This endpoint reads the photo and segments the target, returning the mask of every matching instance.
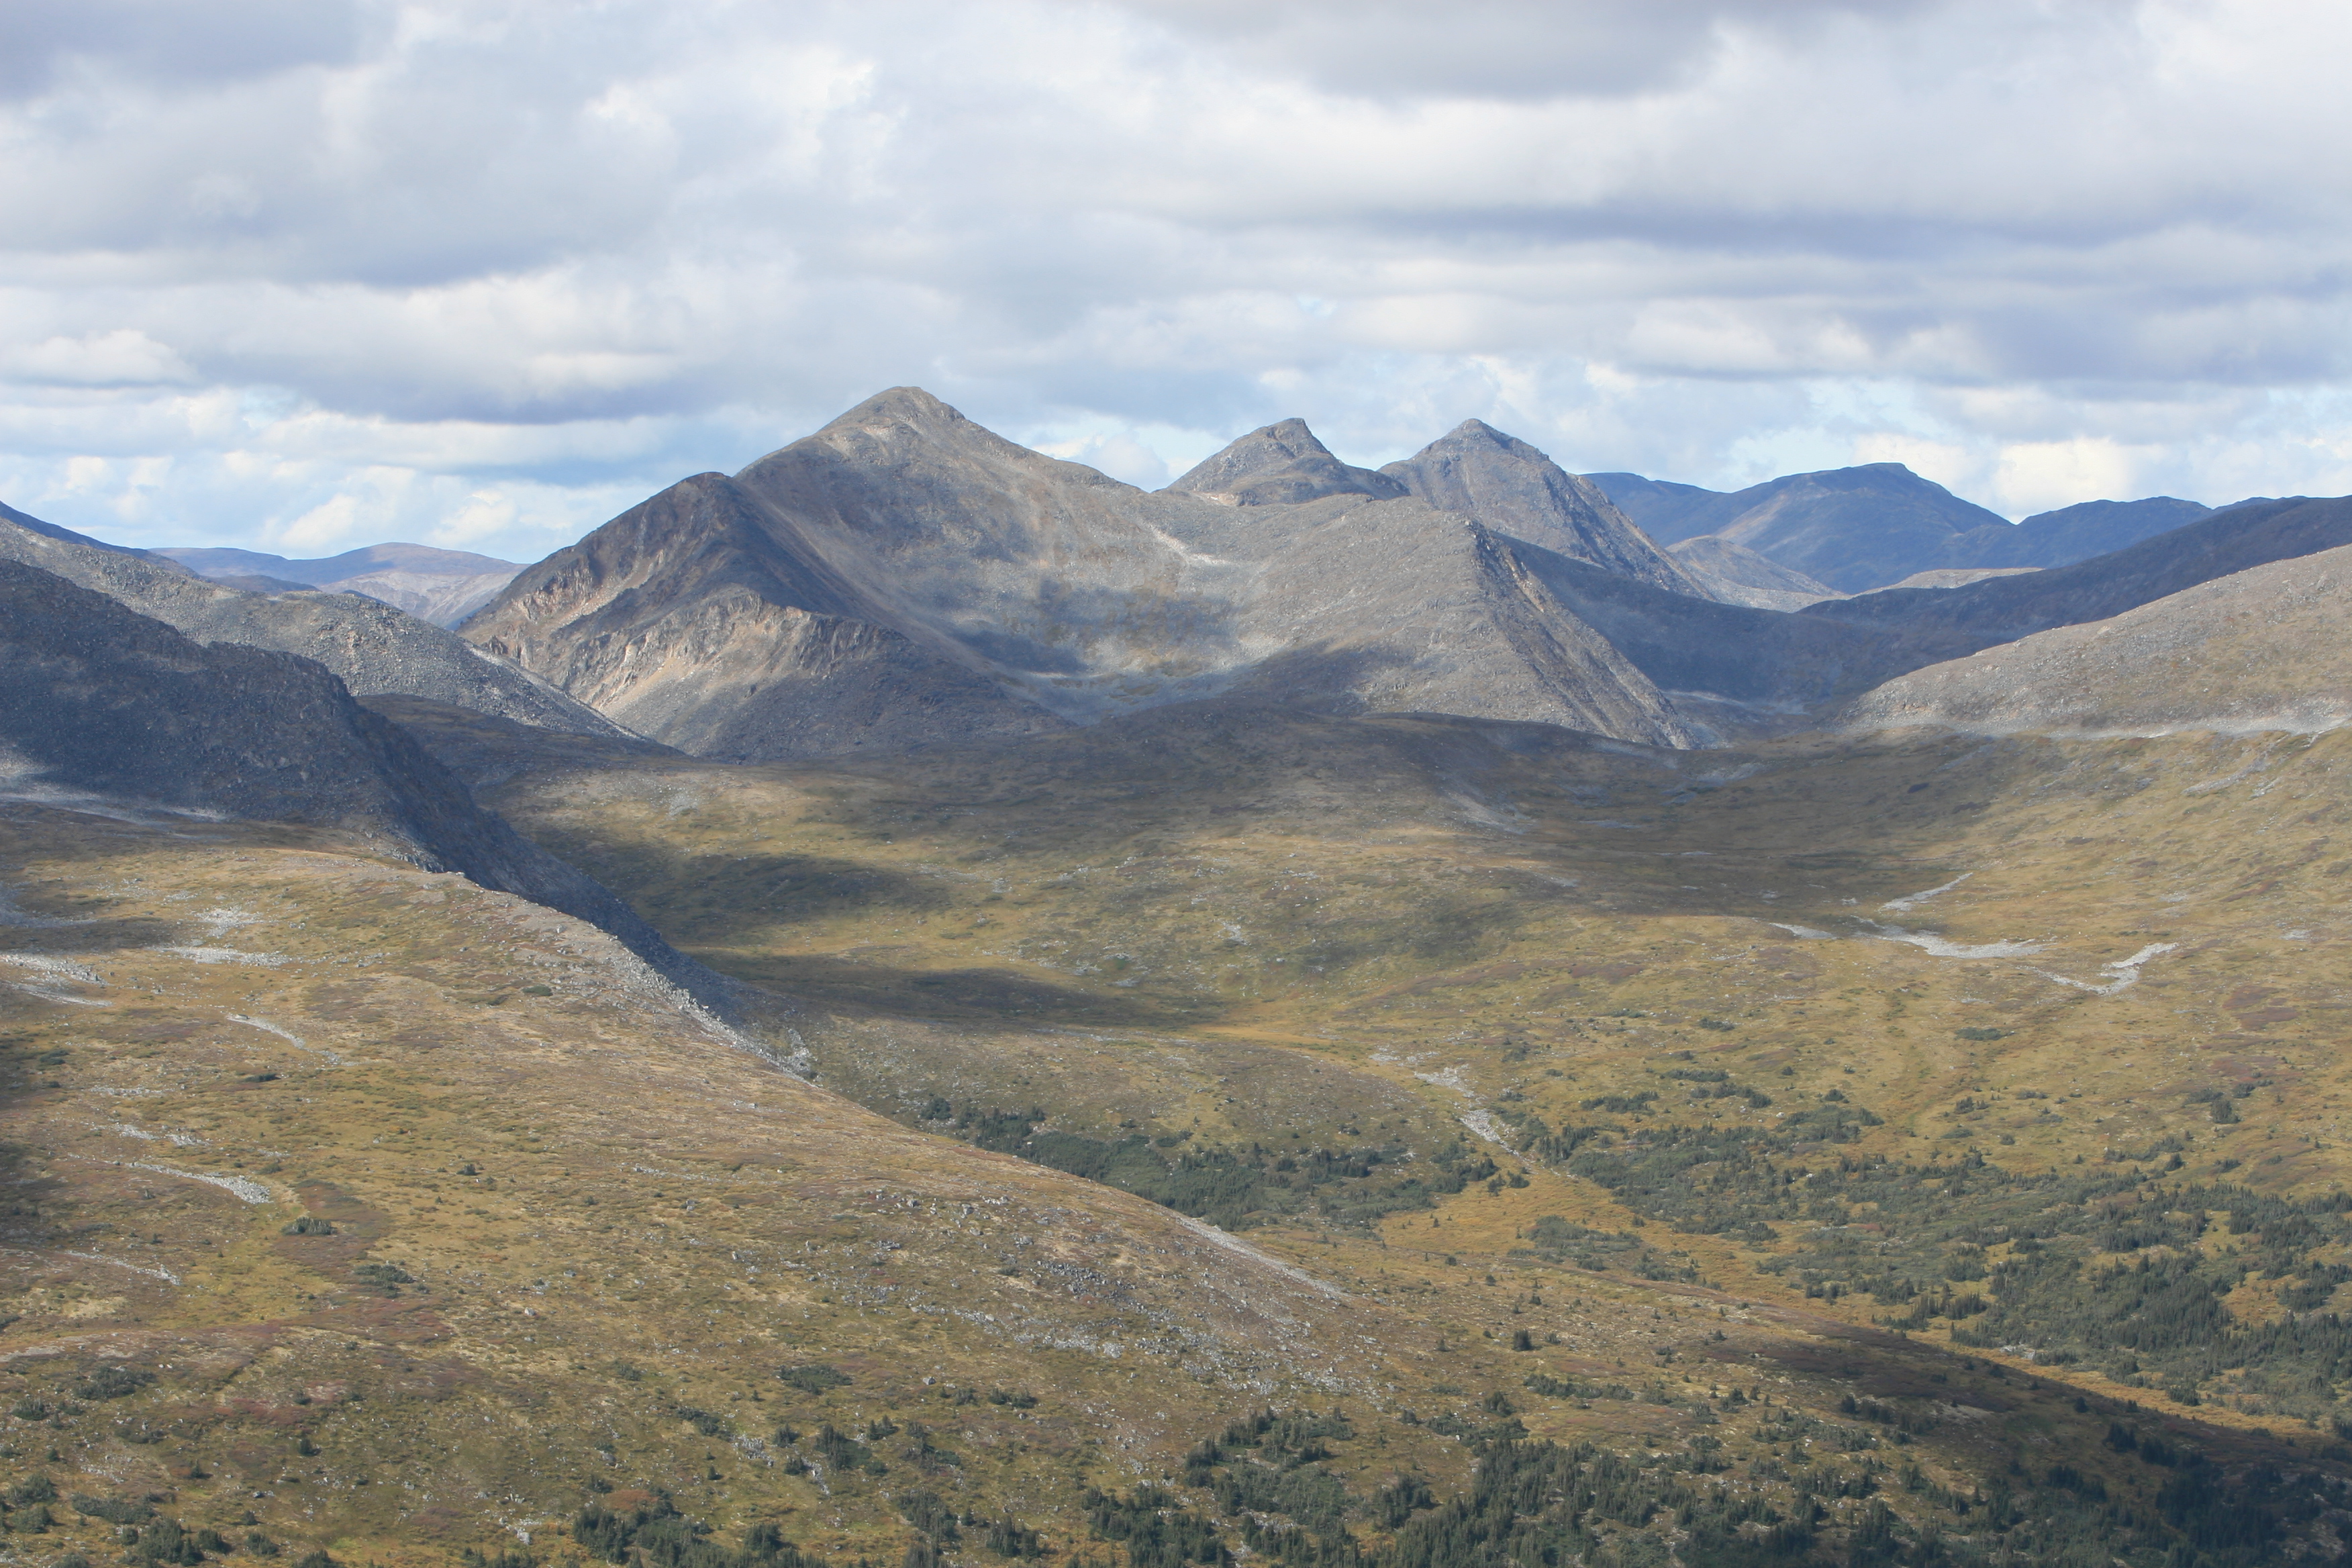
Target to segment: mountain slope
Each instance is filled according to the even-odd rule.
[[[1135,709],[1238,690],[1328,709],[1428,707],[1594,727],[1630,738],[1668,741],[1683,731],[1643,677],[1531,584],[1488,532],[1406,496],[1393,479],[1309,480],[1289,468],[1322,450],[1302,426],[1248,437],[1207,468],[1244,495],[1260,472],[1286,473],[1279,491],[1328,490],[1307,502],[1218,502],[1179,489],[1151,494],[1007,442],[917,389],[894,389],[727,479],[712,474],[684,482],[521,574],[465,633],[662,741],[711,754],[769,758],[1035,732]]]
[[[1718,535],[1705,534],[1680,541],[1670,549],[1673,555],[1706,590],[1706,596],[1727,603],[1791,612],[1824,599],[1843,596],[1832,588]]]
[[[1660,548],[1590,482],[1569,474],[1533,446],[1472,418],[1410,458],[1386,465],[1380,470],[1438,510],[1472,517],[1496,531],[1662,588],[1705,597],[1708,592],[1676,560]]]
[[[2108,554],[2066,566],[1981,581],[1959,588],[1886,590],[1808,607],[1802,616],[1884,630],[1921,663],[1938,662],[2058,626],[2101,620],[2202,583],[2273,561],[2291,559],[2352,542],[2352,499],[2294,499],[2242,504]]]
[[[2317,731],[2352,721],[2352,647],[2344,635],[2352,616],[2352,544],[2223,575],[2104,619],[2040,632],[1964,658],[1927,667],[1873,689],[1851,706],[1845,720],[1854,729],[1930,723],[1979,733],[2056,730],[2145,734],[2181,730]]]
[[[0,747],[13,792],[81,792],[242,819],[322,824],[388,840],[407,858],[583,918],[614,935],[669,978],[715,1001],[720,991],[714,978],[680,956],[604,887],[540,849],[476,805],[465,787],[396,725],[358,704],[336,678],[308,658],[228,643],[201,646],[166,625],[39,568],[0,558]]]
[[[30,564],[112,597],[201,641],[234,642],[315,658],[357,694],[394,693],[425,698],[551,728],[593,733],[614,733],[614,725],[580,703],[504,661],[484,654],[451,634],[380,603],[356,595],[301,593],[272,597],[205,582],[181,565],[31,531],[12,521],[0,521],[0,557]]]
[[[1961,537],[1945,565],[1952,567],[2046,567],[2064,565],[2117,550],[2209,516],[2215,509],[2178,498],[2162,497],[2126,501],[2092,500],[2026,518],[2012,528],[1987,528]]]

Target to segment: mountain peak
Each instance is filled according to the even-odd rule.
[[[1294,504],[1338,494],[1358,494],[1389,500],[1407,493],[1404,485],[1383,474],[1343,463],[1323,445],[1302,418],[1292,417],[1266,426],[1240,437],[1172,482],[1167,489],[1231,505]]]
[[[1473,417],[1409,458],[1387,465],[1380,471],[1435,508],[1474,518],[1499,532],[1675,593],[1706,598],[1708,593],[1680,563],[1655,544],[1593,485],[1562,470],[1549,457],[1530,444]]]

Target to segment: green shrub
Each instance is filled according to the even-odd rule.
[[[851,1385],[851,1377],[827,1363],[812,1363],[779,1368],[777,1377],[787,1385],[813,1395],[821,1395],[832,1389]]]

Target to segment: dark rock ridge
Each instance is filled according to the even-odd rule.
[[[0,521],[0,558],[22,562],[107,595],[201,641],[239,643],[316,659],[359,694],[398,693],[424,697],[551,728],[602,733],[618,732],[609,721],[523,670],[472,647],[453,634],[377,601],[352,595],[302,592],[276,595],[247,592],[201,579],[176,562],[110,549],[61,531],[34,531],[11,519]]]
[[[1891,462],[1783,477],[1736,492],[1720,492],[1622,472],[1584,475],[1655,539],[1671,545],[1713,534],[1849,594],[1893,584],[1923,570],[2057,567],[2105,553],[2202,518],[2212,509],[2175,498],[2093,501],[2036,515],[2014,525]]]
[[[1261,428],[1239,438],[1171,483],[1166,489],[1224,504],[1240,506],[1290,505],[1346,493],[1390,500],[1408,493],[1406,484],[1397,477],[1345,464],[1329,452],[1301,418],[1291,418]]]
[[[115,599],[18,561],[0,559],[0,772],[18,795],[99,795],[137,805],[354,831],[426,869],[451,871],[588,921],[611,933],[668,978],[709,1001],[723,993],[719,978],[681,955],[600,883],[542,851],[476,804],[464,784],[394,722],[361,706],[338,678],[311,659],[232,643],[200,644],[163,623],[134,613]]]
[[[1176,487],[1152,494],[1003,440],[918,389],[887,391],[730,478],[705,474],[681,483],[524,573],[466,626],[466,634],[656,739],[706,754],[751,759],[1029,734],[1168,702],[1249,691],[1331,711],[1429,710],[1559,723],[1628,739],[1683,744],[1692,734],[1638,670],[1559,605],[1498,533],[1403,493],[1401,481],[1339,464],[1296,422],[1253,434],[1188,476],[1223,499]]]
[[[1410,458],[1385,465],[1380,471],[1433,507],[1473,518],[1493,531],[1650,584],[1703,598],[1717,596],[1588,481],[1568,473],[1535,447],[1472,418]]]

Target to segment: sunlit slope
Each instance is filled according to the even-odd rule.
[[[722,1524],[778,1521],[810,1551],[897,1555],[909,1532],[891,1498],[928,1486],[970,1509],[1068,1511],[1082,1479],[1112,1480],[1257,1401],[1360,1394],[1384,1385],[1384,1310],[1150,1204],[1020,1161],[908,1131],[805,1084],[690,1008],[601,932],[520,900],[367,857],[315,836],[15,805],[0,823],[0,1025],[13,1077],[4,1121],[16,1182],[0,1279],[16,1468],[43,1470],[68,1495],[169,1499],[173,1517],[241,1535],[247,1510],[276,1539],[360,1549],[491,1544],[514,1526],[562,1537],[593,1483],[667,1489],[682,1510]],[[924,1421],[954,1466],[891,1434],[869,1444],[891,1480],[778,1440],[779,1426],[860,1433],[892,1415],[908,1435]],[[795,1388],[777,1370],[821,1363],[849,1381]],[[126,1388],[88,1387],[104,1366],[128,1369]]]
[[[2352,1175],[2333,1139],[2347,1085],[2342,1058],[2345,742],[2338,736],[2090,742],[1923,736],[1681,755],[1592,743],[1541,729],[1429,720],[1310,721],[1206,709],[1010,752],[934,757],[877,773],[722,773],[664,765],[528,776],[501,795],[517,819],[610,879],[698,957],[824,1001],[848,1019],[817,1046],[821,1068],[883,1109],[916,1121],[931,1093],[966,1113],[999,1059],[1064,1063],[995,1077],[982,1110],[1041,1111],[1089,1136],[1288,1137],[1340,1150],[1452,1120],[1472,1146],[1558,1168],[1612,1228],[1630,1212],[1678,1226],[1710,1277],[1863,1320],[1908,1318],[1953,1281],[1990,1278],[2017,1237],[1963,1237],[1970,1183],[1996,1185],[2013,1209],[2036,1173],[2114,1178],[2114,1188],[2046,1194],[2079,1219],[2208,1184],[2207,1208],[2244,1214],[2244,1229],[2168,1222],[2121,1253],[2196,1269],[2217,1331],[2327,1306],[2340,1222],[2323,1215],[2302,1243],[2260,1242],[2263,1203],[2323,1197]],[[2263,1419],[2335,1420],[2345,1384],[2297,1350],[2293,1388],[2246,1366],[2192,1365],[2169,1340],[2141,1360],[2088,1342],[2057,1307],[2041,1336],[2015,1330],[2012,1353],[2064,1355],[2087,1387],[2177,1389]],[[1861,1160],[1946,1215],[1869,1219],[1910,1237],[1885,1258],[1824,1265],[1812,1230],[1881,1200],[1846,1190],[1815,1206],[1781,1179]],[[1240,1047],[1273,1053],[1275,1089],[1207,1091],[1153,1064]],[[1912,1324],[1933,1338],[1976,1332],[1966,1311]],[[877,1030],[899,1055],[887,1074],[868,1065]],[[1937,1199],[1969,1158],[1995,1170]],[[1350,1074],[1344,1095],[1312,1075],[1336,1066]]]

